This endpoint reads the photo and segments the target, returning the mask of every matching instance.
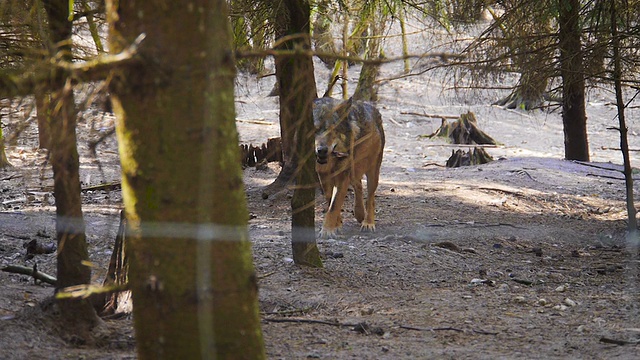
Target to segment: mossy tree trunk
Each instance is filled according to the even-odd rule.
[[[276,58],[276,71],[278,78],[280,93],[280,123],[283,133],[283,147],[286,140],[292,150],[294,162],[293,173],[296,183],[292,201],[292,238],[293,258],[296,264],[321,267],[322,264],[315,239],[315,203],[316,181],[314,147],[315,133],[312,114],[312,102],[317,96],[312,59],[308,57],[298,56]],[[278,37],[296,34],[306,35],[283,43],[282,49],[310,48],[310,33],[309,24],[310,10],[308,2],[301,0],[285,0],[279,10]]]
[[[372,35],[365,40],[365,59],[378,59],[381,55],[381,41],[386,21],[386,17],[380,6],[371,5],[373,8],[367,8],[369,16],[362,16],[360,22],[369,22],[366,26],[371,31],[366,31]],[[357,86],[354,92],[353,98],[359,100],[370,101],[374,102],[378,100],[378,87],[376,83],[379,73],[380,64],[365,63],[362,67]]]
[[[52,75],[49,85],[52,94],[49,111],[51,136],[50,141],[50,156],[54,177],[54,194],[56,206],[56,229],[58,249],[57,262],[57,278],[56,291],[71,286],[91,283],[91,269],[85,264],[89,261],[85,232],[85,226],[81,206],[79,171],[79,158],[76,137],[76,111],[71,81],[63,71]],[[53,55],[71,62],[71,46],[72,24],[68,19],[68,0],[48,0],[43,2],[48,18],[51,49]],[[77,300],[63,300],[59,303],[63,324],[61,328],[70,335],[79,337],[85,341],[92,341],[90,331],[100,322],[90,302],[86,298]]]
[[[141,65],[115,71],[111,86],[113,107],[118,119],[117,130],[122,170],[122,189],[129,229],[126,244],[130,267],[129,282],[133,297],[134,326],[140,359],[262,359],[264,355],[257,302],[257,289],[247,228],[248,216],[241,170],[237,131],[235,126],[234,87],[235,68],[226,1],[153,2],[140,0],[123,2],[108,0],[107,13],[110,24],[110,50],[119,52],[143,32],[147,36],[140,48]]]

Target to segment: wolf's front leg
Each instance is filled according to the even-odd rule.
[[[337,181],[332,190],[332,194],[330,204],[327,213],[326,213],[320,236],[324,238],[335,236],[342,225],[342,219],[341,210],[347,193],[348,185],[348,178],[343,179],[345,180]]]

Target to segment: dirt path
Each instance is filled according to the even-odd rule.
[[[634,359],[640,357],[640,290],[638,252],[625,243],[624,186],[617,171],[619,154],[601,148],[617,146],[616,133],[606,130],[615,115],[605,96],[591,94],[587,108],[593,159],[607,170],[562,160],[562,125],[558,113],[520,113],[489,106],[492,94],[460,100],[448,95],[442,73],[386,82],[379,103],[388,139],[377,197],[377,233],[361,233],[350,212],[352,193],[346,205],[344,231],[338,238],[318,241],[325,258],[325,269],[301,269],[291,262],[289,191],[263,201],[260,188],[272,181],[280,169],[272,163],[267,170],[246,169],[244,173],[251,219],[249,225],[259,283],[266,349],[270,359],[335,358],[382,359]],[[106,320],[108,331],[100,347],[71,346],[51,333],[53,308],[47,300],[53,289],[15,274],[0,273],[0,359],[50,358],[135,359],[131,319]],[[36,260],[40,271],[55,272],[54,254],[25,260],[23,244],[29,240],[54,241],[52,181],[44,155],[34,149],[37,137],[33,121],[14,145],[7,147],[9,159],[16,167],[0,173],[0,263],[32,266]],[[409,113],[458,115],[472,109],[481,128],[504,145],[488,151],[498,161],[482,166],[446,170],[440,167],[453,149],[443,142],[418,137],[435,131],[441,121]],[[267,97],[274,80],[268,77],[259,81],[240,75],[237,86],[238,125],[242,142],[258,144],[277,134],[277,99]],[[121,199],[119,191],[84,192],[83,197],[91,256],[96,282],[103,276],[115,235]],[[82,161],[81,177],[87,185],[120,180],[114,138],[99,147],[99,162],[88,154],[86,140],[113,125],[113,117],[89,109],[79,127]],[[631,146],[639,147],[638,108],[629,113]],[[321,90],[329,72],[317,63],[317,76]],[[383,68],[383,77],[397,74],[400,63]],[[17,128],[18,120],[5,122],[7,135]],[[318,204],[316,223],[323,217]]]

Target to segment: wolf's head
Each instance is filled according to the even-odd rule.
[[[321,98],[314,101],[313,113],[314,123],[316,131],[315,136],[315,153],[318,164],[326,164],[331,156],[338,159],[347,157],[349,153],[351,137],[351,129],[349,125],[348,117],[353,103],[351,99],[344,102],[329,98]]]

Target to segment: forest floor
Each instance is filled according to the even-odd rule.
[[[265,169],[247,168],[244,173],[250,217],[249,230],[259,283],[262,326],[269,359],[336,358],[379,359],[637,359],[640,355],[640,259],[637,248],[625,240],[625,195],[620,153],[607,149],[619,146],[618,133],[607,128],[617,125],[612,93],[590,93],[587,106],[592,163],[564,162],[562,121],[558,111],[513,111],[490,105],[502,92],[486,92],[463,96],[450,94],[444,72],[433,71],[420,76],[396,79],[382,84],[379,103],[387,138],[378,192],[376,233],[362,233],[351,213],[353,193],[344,208],[344,230],[337,238],[317,241],[324,258],[324,269],[302,268],[291,263],[290,190],[262,199],[262,188],[274,180],[280,168],[274,162]],[[37,133],[30,106],[13,102],[11,107],[19,112],[2,120],[6,136],[21,132],[6,148],[12,167],[0,173],[0,266],[37,264],[40,271],[55,275],[55,253],[26,258],[24,244],[35,239],[42,243],[55,243],[55,217],[51,171],[44,152],[37,150]],[[107,319],[104,337],[97,346],[65,343],[55,332],[55,307],[50,306],[53,288],[22,275],[0,272],[0,359],[136,359],[131,318]],[[440,120],[419,114],[457,115],[473,110],[480,128],[502,144],[487,151],[497,160],[485,165],[449,169],[442,167],[454,148],[443,140],[424,138],[440,127]],[[267,97],[275,79],[239,75],[237,85],[237,123],[242,143],[261,144],[279,135],[277,98]],[[95,283],[103,279],[112,250],[122,205],[120,190],[83,191],[83,206]],[[107,138],[93,157],[86,144],[114,125],[114,117],[91,106],[83,111],[78,130],[83,187],[120,180],[116,138]],[[640,148],[640,108],[628,110],[631,147]],[[400,74],[402,64],[394,63],[382,67],[382,78]],[[329,72],[316,62],[316,74],[321,94]],[[322,197],[317,193],[316,220],[318,230],[322,220]],[[349,77],[352,90],[357,80],[357,65]],[[636,175],[635,194],[640,193],[640,176]],[[640,161],[636,151],[631,159],[636,167]],[[429,44],[427,38],[412,43]]]

